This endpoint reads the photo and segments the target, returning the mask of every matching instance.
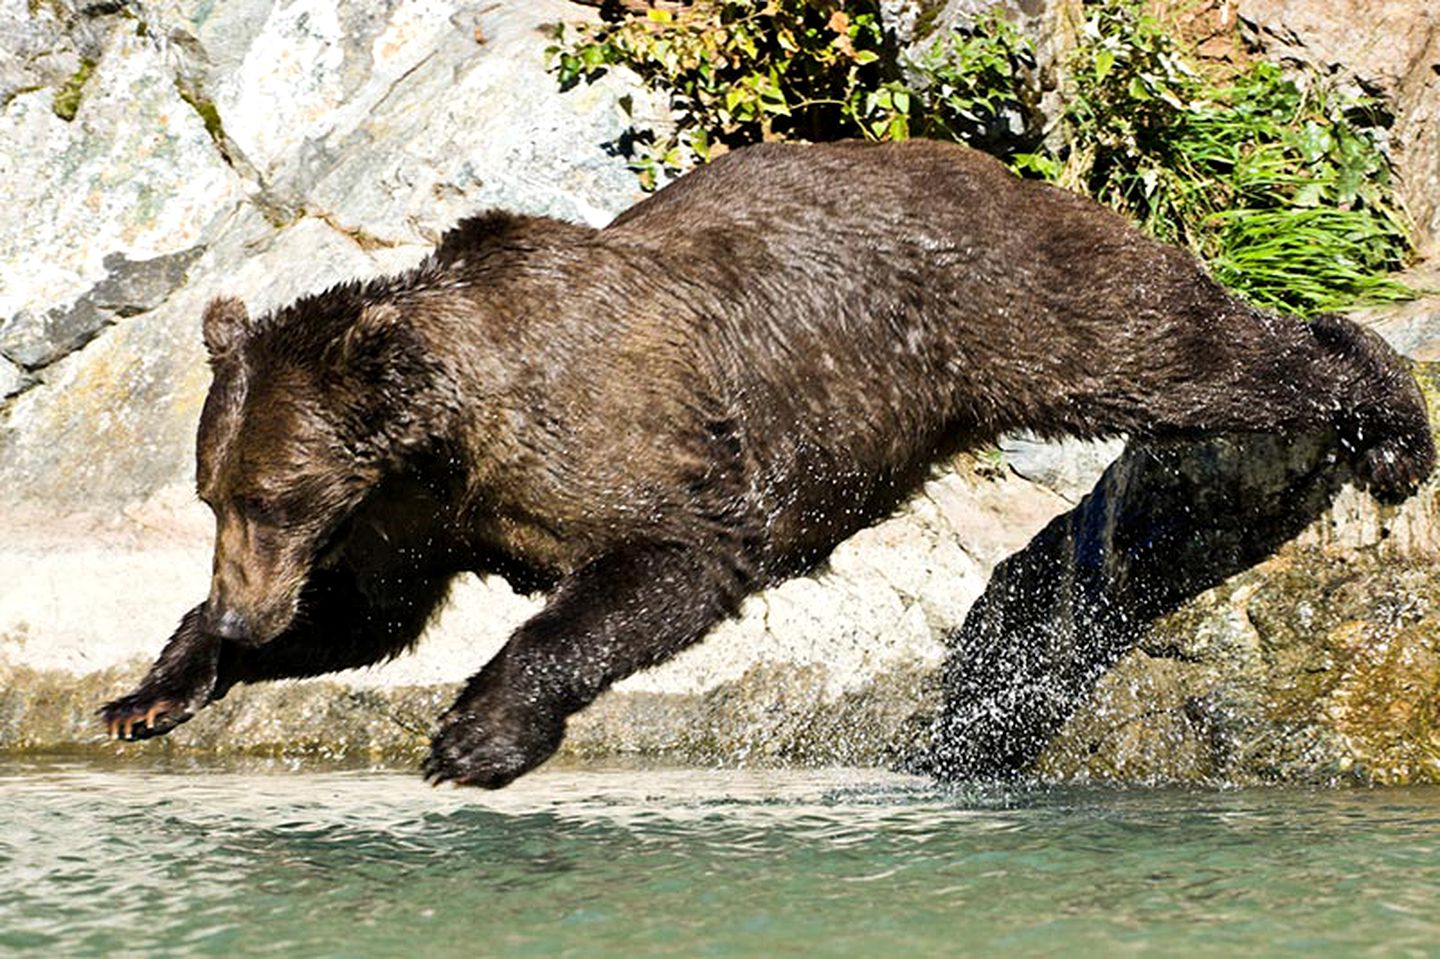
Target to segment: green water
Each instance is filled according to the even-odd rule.
[[[941,789],[921,780],[850,771],[794,773],[577,769],[541,772],[500,793],[428,788],[407,773],[237,771],[0,760],[0,955],[498,956],[1035,956],[1440,955],[1440,791],[1169,791]]]

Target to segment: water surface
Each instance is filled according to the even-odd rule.
[[[0,759],[0,955],[555,956],[671,956],[1440,955],[1440,790],[1342,791],[1153,791],[939,788],[923,780],[859,771],[787,772],[562,769],[542,771],[499,793],[426,787],[410,774],[366,771],[316,772]]]

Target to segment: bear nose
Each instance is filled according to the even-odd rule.
[[[248,642],[250,635],[250,629],[244,618],[235,609],[225,609],[217,616],[212,611],[208,617],[209,621],[206,632],[223,639],[241,642]]]

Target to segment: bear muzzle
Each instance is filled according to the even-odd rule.
[[[243,615],[233,608],[219,608],[212,602],[205,605],[202,621],[202,628],[207,634],[246,645],[254,644],[251,627],[248,621]]]

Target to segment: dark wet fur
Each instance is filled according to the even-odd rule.
[[[994,160],[961,147],[916,141],[899,145],[760,146],[736,152],[662,190],[602,230],[494,212],[460,223],[421,267],[395,277],[334,288],[252,323],[235,301],[213,303],[204,323],[216,378],[200,425],[198,485],[221,519],[212,596],[188,615],[138,692],[105,707],[111,725],[168,702],[150,733],[165,731],[237,683],[316,674],[382,660],[412,645],[460,572],[499,573],[522,589],[547,589],[550,601],[469,684],[442,721],[425,771],[430,778],[498,787],[545,760],[562,740],[566,718],[619,679],[699,640],[749,593],[821,560],[838,541],[890,510],[942,453],[1022,428],[1047,436],[1195,437],[1216,432],[1303,432],[1338,428],[1362,482],[1384,500],[1400,500],[1431,472],[1435,456],[1421,397],[1402,360],[1375,337],[1338,316],[1308,324],[1259,312],[1224,292],[1187,252],[1152,241],[1100,206],[1053,187],[1016,179]]]

